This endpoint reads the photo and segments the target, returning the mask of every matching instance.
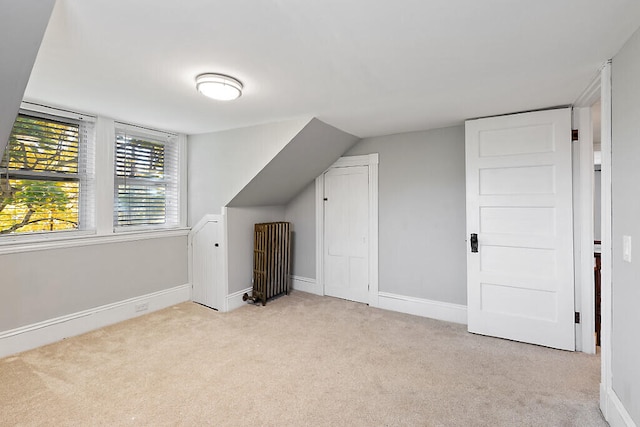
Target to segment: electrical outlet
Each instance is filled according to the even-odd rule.
[[[135,305],[135,310],[136,312],[140,312],[147,311],[148,309],[148,303],[146,302],[142,303],[140,303]]]

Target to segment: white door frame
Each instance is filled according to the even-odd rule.
[[[625,425],[618,422],[631,421],[627,413],[612,387],[612,369],[611,365],[612,353],[612,214],[612,155],[612,122],[611,60],[603,66],[601,73],[601,126],[602,130],[601,141],[602,160],[601,165],[602,210],[601,225],[602,240],[601,301],[601,373],[600,396],[600,407],[606,420],[613,425]]]
[[[611,77],[611,60],[602,66],[599,79],[586,90],[584,95],[575,103],[579,107],[585,107],[593,103],[593,99],[599,95],[601,102],[601,237],[601,259],[602,263],[601,276],[601,371],[600,396],[600,408],[606,420],[613,426],[634,425],[632,420],[612,387],[612,300],[612,162],[612,108]],[[580,209],[585,215],[586,204],[581,202]],[[580,119],[579,128],[581,133],[584,120]],[[583,337],[593,331],[584,331]],[[582,185],[588,185],[582,178]],[[578,103],[585,98],[586,103]],[[588,325],[583,325],[583,329]]]
[[[579,141],[573,143],[574,168],[573,172],[574,180],[574,237],[575,291],[576,311],[580,312],[580,324],[576,324],[576,350],[591,354],[596,354],[595,327],[594,257],[594,217],[593,213],[594,201],[594,175],[593,136],[591,110],[591,106],[600,99],[601,85],[600,76],[597,76],[574,104],[573,117],[573,128],[579,130]]]
[[[368,166],[369,186],[369,281],[369,295],[368,302],[371,307],[379,307],[378,276],[378,169],[379,157],[377,153],[367,155],[342,157],[315,179],[316,217],[316,283],[324,296],[324,174],[331,168],[339,167]]]
[[[599,96],[601,101],[601,240],[601,259],[602,263],[601,276],[601,376],[600,391],[600,408],[606,420],[613,426],[634,425],[627,411],[612,387],[612,298],[612,136],[612,120],[611,61],[608,61],[602,68],[597,82],[591,86],[591,91],[597,95],[596,90],[600,92]]]

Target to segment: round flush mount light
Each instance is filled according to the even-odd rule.
[[[234,100],[241,96],[243,87],[242,83],[238,80],[232,77],[225,75],[213,73],[204,73],[206,74],[201,74],[196,77],[196,87],[198,91],[204,95],[213,99],[225,101]]]

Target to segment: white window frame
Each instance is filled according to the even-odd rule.
[[[31,111],[42,112],[67,118],[82,117],[86,120],[92,120],[94,124],[94,156],[95,200],[94,209],[91,214],[95,225],[93,229],[85,230],[60,231],[53,233],[32,233],[21,235],[12,234],[0,236],[0,255],[64,248],[79,247],[91,245],[172,237],[187,236],[190,229],[186,226],[187,216],[187,176],[186,135],[177,133],[178,155],[178,177],[179,222],[176,228],[135,229],[127,228],[118,232],[113,228],[114,203],[114,181],[115,121],[111,118],[100,116],[93,116],[25,101],[22,108]]]
[[[95,181],[95,125],[96,117],[89,115],[27,102],[23,102],[19,111],[21,115],[53,120],[74,122],[79,124],[79,151],[78,170],[77,175],[80,186],[78,205],[78,229],[72,230],[63,230],[16,233],[0,235],[0,245],[24,243],[35,241],[58,239],[71,237],[76,238],[83,235],[95,234],[95,194],[96,190]]]
[[[184,214],[186,181],[184,164],[186,148],[186,137],[182,135],[138,126],[120,122],[115,122],[115,133],[113,141],[113,217],[113,231],[118,232],[130,232],[184,228],[186,218]],[[174,164],[168,164],[165,173],[172,174],[163,181],[170,190],[166,196],[171,198],[166,201],[167,210],[164,224],[126,225],[119,225],[117,218],[117,197],[118,185],[125,180],[118,177],[115,169],[116,149],[116,137],[122,134],[126,134],[154,142],[161,142],[170,150],[169,154],[173,159]],[[139,182],[144,185],[145,179],[140,179]]]

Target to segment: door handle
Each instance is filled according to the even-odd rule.
[[[470,236],[470,240],[471,250],[472,253],[477,253],[478,251],[478,236],[476,233],[472,233]]]

